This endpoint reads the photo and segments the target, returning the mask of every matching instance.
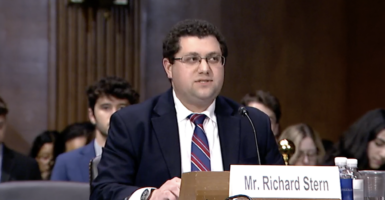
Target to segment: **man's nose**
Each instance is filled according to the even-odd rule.
[[[119,109],[117,108],[113,108],[112,111],[112,113],[114,113]]]
[[[202,73],[207,73],[209,71],[210,67],[206,59],[204,58],[202,58],[199,64],[199,72]]]

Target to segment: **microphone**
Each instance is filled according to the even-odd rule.
[[[259,149],[257,138],[257,133],[253,123],[250,117],[249,116],[248,112],[245,107],[241,106],[238,110],[238,113],[244,116],[246,116],[250,123],[254,134],[256,148],[257,152],[258,160],[259,165],[261,165]]]

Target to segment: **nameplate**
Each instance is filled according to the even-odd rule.
[[[341,193],[338,167],[334,166],[286,166],[252,165],[231,165],[230,172],[229,196],[241,194],[247,195],[252,198],[301,198],[324,199],[341,199]]]

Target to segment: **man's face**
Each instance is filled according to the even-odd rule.
[[[1,144],[4,140],[6,128],[6,116],[4,115],[0,115],[0,142]]]
[[[277,137],[279,133],[279,124],[277,123],[277,119],[274,112],[270,109],[264,105],[260,103],[256,102],[252,102],[247,105],[247,106],[256,108],[263,112],[267,115],[269,116],[271,124],[271,129],[275,137]]]
[[[199,62],[193,65],[176,60],[171,64],[168,59],[164,58],[163,64],[168,77],[172,80],[172,85],[178,98],[180,99],[183,104],[198,106],[204,106],[213,101],[219,93],[222,87],[224,79],[224,67],[221,63],[217,64],[208,64],[204,58]],[[222,56],[219,41],[213,36],[208,36],[201,38],[193,36],[186,36],[180,38],[179,42],[180,46],[180,50],[176,53],[175,58],[179,58],[187,56],[199,56],[202,58],[210,57],[214,55]]]
[[[367,150],[368,157],[369,163],[371,169],[378,169],[383,165],[385,164],[385,129],[383,130],[377,134],[377,137],[373,140],[369,142]]]
[[[127,99],[119,99],[115,97],[111,96],[107,96],[105,95],[100,97],[99,97],[94,107],[94,113],[89,107],[89,117],[91,122],[96,125],[96,129],[101,132],[102,135],[107,136],[109,127],[110,119],[111,115],[117,111],[118,110],[124,107],[129,105],[129,103]]]

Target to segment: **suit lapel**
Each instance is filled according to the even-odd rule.
[[[216,103],[216,107],[215,111],[217,119],[218,127],[218,131],[221,147],[222,160],[223,164],[224,171],[230,171],[230,164],[235,164],[239,162],[240,137],[240,119],[238,115],[234,115],[235,111],[230,105],[228,105],[222,97],[218,97]]]
[[[3,156],[1,172],[1,182],[5,182],[11,180],[11,171],[14,167],[13,168],[14,162],[14,155],[12,151],[13,150],[8,149],[3,143]]]
[[[91,160],[96,156],[94,145],[94,140],[84,147],[80,153],[82,155],[81,158],[80,162],[77,164],[79,165],[78,167],[82,180],[89,180],[89,167],[88,167]],[[85,167],[86,165],[87,167]]]
[[[154,108],[155,115],[151,120],[154,130],[156,136],[162,153],[169,171],[170,177],[181,177],[181,161],[180,144],[178,128],[175,108],[172,93],[172,88],[169,91],[160,96],[158,101]]]

